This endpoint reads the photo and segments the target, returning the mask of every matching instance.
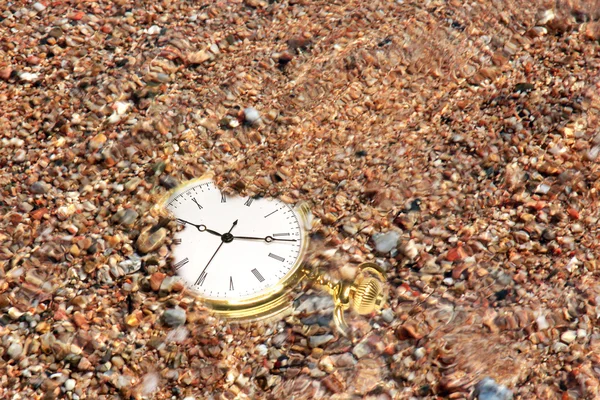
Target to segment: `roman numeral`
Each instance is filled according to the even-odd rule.
[[[202,205],[199,204],[196,198],[192,198],[192,200],[195,204],[196,202],[196,204],[201,211],[203,209]]]
[[[254,275],[259,281],[259,282],[263,282],[265,279],[260,273],[257,269],[254,269],[251,271]]]
[[[180,238],[177,238],[173,239],[172,243],[176,245],[180,245],[182,243],[182,239]]]
[[[244,204],[246,206],[250,207],[251,203],[252,205],[253,199],[254,198],[249,197]]]
[[[224,193],[221,193],[221,203],[226,203],[226,197]]]
[[[188,263],[189,263],[189,259],[186,257],[186,258],[181,260],[175,264],[173,266],[175,270],[178,270]]]
[[[233,281],[231,275],[230,277],[230,285],[229,290],[232,291],[234,290],[234,286]]]
[[[272,253],[269,253],[268,256],[281,262],[283,262],[285,259],[284,258],[279,256]]]
[[[266,218],[275,213],[280,210],[278,209],[266,215],[264,218]]]
[[[197,285],[202,286],[206,278],[207,274],[205,271],[203,271],[195,283],[195,285]]]

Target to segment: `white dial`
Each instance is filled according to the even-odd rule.
[[[294,269],[300,256],[304,238],[298,216],[290,206],[278,200],[235,197],[227,197],[210,181],[203,181],[184,188],[169,198],[166,207],[185,228],[175,235],[174,259],[173,266],[177,272],[191,288],[204,298],[216,300],[238,300],[259,295],[274,287]]]

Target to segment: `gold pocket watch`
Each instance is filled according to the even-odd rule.
[[[188,293],[199,299],[217,315],[233,321],[249,321],[272,317],[291,309],[292,301],[291,290],[304,278],[308,278],[331,294],[335,301],[334,320],[339,330],[345,335],[349,330],[344,318],[344,311],[351,307],[360,314],[368,314],[380,309],[384,301],[384,274],[376,264],[366,263],[361,265],[357,279],[353,282],[334,282],[319,270],[311,268],[303,262],[308,246],[308,231],[311,217],[309,207],[305,203],[295,208],[277,199],[229,197],[220,191],[214,183],[210,174],[175,187],[158,205],[162,215],[166,214],[184,227],[175,234],[172,266],[187,287]]]

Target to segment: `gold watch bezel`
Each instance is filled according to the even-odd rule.
[[[284,312],[292,305],[291,290],[305,277],[305,269],[301,267],[308,245],[308,236],[305,226],[308,219],[308,207],[290,207],[297,216],[300,227],[300,234],[302,242],[298,258],[288,273],[278,283],[255,296],[238,299],[230,299],[218,300],[205,297],[190,287],[185,280],[181,279],[185,286],[184,293],[193,297],[201,302],[217,315],[232,320],[236,320],[241,322],[269,318]],[[167,209],[166,205],[172,197],[190,186],[194,186],[203,181],[214,181],[214,174],[208,173],[198,178],[187,181],[170,190],[157,202],[158,212],[163,216],[165,212],[172,215]]]

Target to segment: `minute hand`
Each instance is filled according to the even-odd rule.
[[[271,236],[261,237],[257,237],[239,236],[235,236],[232,238],[236,239],[255,240],[261,240],[266,242],[279,241],[295,242],[298,239],[281,239],[275,238]]]

